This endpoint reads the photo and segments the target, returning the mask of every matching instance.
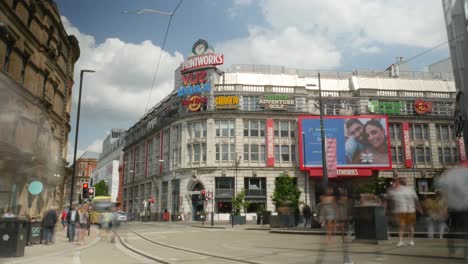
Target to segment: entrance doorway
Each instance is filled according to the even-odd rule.
[[[201,217],[203,212],[204,212],[204,202],[201,197],[201,191],[204,190],[204,186],[199,182],[193,187],[191,194],[192,206],[192,219],[195,221],[202,221]]]

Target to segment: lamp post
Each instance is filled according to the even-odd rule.
[[[72,210],[73,201],[73,197],[75,185],[76,165],[77,147],[78,141],[79,123],[80,119],[81,99],[82,91],[83,77],[84,73],[92,73],[96,71],[92,70],[82,69],[80,73],[80,78],[79,95],[78,102],[77,117],[75,135],[74,151],[73,162],[73,167],[72,178],[70,194],[70,200],[69,209]]]
[[[308,203],[307,200],[308,182],[308,178],[307,171],[305,165],[306,167],[306,159],[305,142],[305,134],[302,130],[301,134],[302,133],[303,156],[304,176],[304,189],[305,201],[305,205],[309,204]]]
[[[237,161],[236,159],[234,166],[235,164],[235,174],[234,191],[234,199],[236,198],[237,192],[237,171],[240,161],[242,157],[240,156],[238,156]],[[232,228],[234,225],[234,218],[235,210],[233,205],[232,208],[232,224]],[[236,154],[237,156],[237,153]]]
[[[318,81],[319,95],[320,125],[321,138],[322,158],[322,167],[323,173],[322,184],[325,192],[328,185],[328,175],[327,166],[325,142],[324,119],[323,121],[323,103],[321,89],[321,82],[320,73],[318,73]]]

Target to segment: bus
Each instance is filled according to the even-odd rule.
[[[102,213],[111,211],[115,204],[112,201],[111,196],[97,196],[92,200],[91,204],[90,223],[93,224],[98,224],[99,222],[99,218]]]

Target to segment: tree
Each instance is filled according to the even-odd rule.
[[[109,194],[109,190],[108,186],[104,180],[101,180],[96,184],[92,187],[95,187],[95,196],[108,196]]]
[[[298,209],[301,192],[294,181],[294,178],[286,174],[282,173],[280,177],[276,178],[275,185],[275,189],[272,197],[272,201],[276,208],[281,207],[290,207],[295,210]]]
[[[238,216],[238,214],[239,216],[241,211],[243,208],[245,213],[246,208],[251,204],[245,200],[245,190],[243,190],[237,194],[233,199],[232,201],[232,205],[234,210],[234,215]]]

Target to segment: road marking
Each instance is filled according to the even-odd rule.
[[[75,251],[73,254],[73,264],[81,264],[80,253],[82,251]]]
[[[141,263],[155,263],[155,262],[144,257],[138,254],[131,251],[123,246],[119,240],[120,239],[115,239],[115,241],[114,246],[120,251],[130,257],[140,262]]]

